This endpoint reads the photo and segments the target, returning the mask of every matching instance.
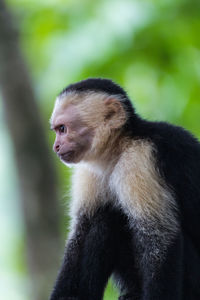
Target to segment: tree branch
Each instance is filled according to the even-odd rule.
[[[14,26],[12,18],[3,0],[0,0],[0,81],[7,123],[14,146],[17,164],[23,204],[27,237],[27,248],[29,267],[34,286],[34,300],[43,300],[47,298],[47,286],[53,282],[51,276],[55,271],[54,267],[59,251],[59,220],[58,207],[56,199],[56,183],[55,172],[53,168],[40,116],[28,72],[19,47],[18,36],[18,32]]]

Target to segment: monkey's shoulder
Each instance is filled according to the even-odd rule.
[[[155,159],[156,164],[162,174],[164,169],[173,169],[180,173],[184,169],[188,174],[188,170],[196,170],[200,169],[200,144],[196,137],[195,137],[188,131],[182,127],[173,125],[166,122],[152,122],[144,120],[139,120],[135,130],[134,125],[129,132],[130,139],[135,140],[143,141],[147,144],[148,141],[152,146],[153,155]],[[200,178],[200,172],[197,177]]]
[[[190,132],[183,127],[174,125],[166,122],[152,122],[143,120],[139,123],[138,128],[135,132],[133,127],[132,130],[131,138],[135,140],[135,135],[140,140],[145,140],[150,142],[154,144],[158,151],[163,147],[166,148],[168,152],[171,148],[171,151],[182,151],[186,152],[195,151],[200,153],[200,144],[196,137]]]

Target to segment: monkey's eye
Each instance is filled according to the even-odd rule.
[[[59,133],[65,133],[66,132],[66,128],[65,125],[61,124],[63,125],[60,125],[58,129],[59,129]]]

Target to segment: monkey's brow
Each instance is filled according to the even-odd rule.
[[[50,130],[54,131],[59,128],[59,127],[63,125],[61,122],[60,124],[56,125],[52,126],[54,125],[50,125]]]

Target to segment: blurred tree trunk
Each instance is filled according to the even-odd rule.
[[[6,118],[8,126],[14,146],[18,170],[20,187],[21,191],[26,230],[28,262],[29,270],[33,285],[33,300],[43,300],[47,299],[52,283],[52,276],[55,277],[55,266],[57,262],[60,242],[59,235],[59,218],[58,207],[56,199],[56,185],[55,172],[53,169],[43,128],[28,72],[19,47],[18,37],[18,33],[15,27],[11,16],[3,0],[0,0],[0,81]]]

